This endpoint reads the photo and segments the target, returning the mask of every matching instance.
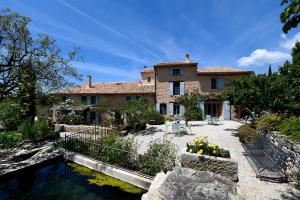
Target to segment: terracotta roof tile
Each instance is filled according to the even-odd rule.
[[[235,68],[221,67],[206,67],[204,68],[198,68],[197,71],[199,75],[212,74],[251,74],[252,72],[253,71],[248,71]]]
[[[89,88],[85,85],[86,84],[75,87],[69,89],[64,91],[58,92],[58,94],[110,94],[150,94],[155,93],[155,90],[154,85],[141,85],[141,82],[107,82],[105,83],[97,83],[93,84],[91,88]]]
[[[178,65],[196,65],[199,63],[195,62],[191,62],[181,61],[177,61],[175,62],[162,62],[155,65],[156,66],[163,66]]]

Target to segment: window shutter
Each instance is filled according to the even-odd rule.
[[[156,103],[156,111],[160,113],[160,103]]]
[[[180,82],[180,95],[184,95],[184,82]]]
[[[169,69],[169,76],[172,77],[173,75],[173,70],[171,69]]]
[[[169,115],[173,115],[173,103],[170,103],[169,106]]]
[[[224,78],[217,78],[216,83],[217,81],[217,89],[223,89],[224,87]]]
[[[223,116],[224,120],[230,120],[230,109],[231,107],[229,101],[224,101],[223,104],[223,110],[224,108],[223,112]]]
[[[172,96],[173,96],[173,82],[169,82],[169,95]]]
[[[180,105],[179,115],[181,119],[184,115],[185,109],[183,105]]]
[[[100,96],[96,96],[96,104],[99,104],[100,102]]]
[[[200,107],[199,105],[202,115],[203,120],[204,118],[204,114],[205,116],[204,109],[204,101],[200,101]]]
[[[131,101],[136,101],[136,96],[131,96]]]
[[[184,76],[184,68],[181,67],[180,70],[180,76]]]
[[[90,105],[91,105],[92,97],[93,96],[87,96],[87,104]]]

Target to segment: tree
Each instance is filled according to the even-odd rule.
[[[276,113],[300,115],[300,47],[300,43],[296,43],[296,44],[292,51],[292,63],[287,61],[284,65],[280,67],[277,73],[272,73],[272,76],[264,74],[253,75],[230,81],[229,87],[224,90],[222,94],[223,99],[229,100],[231,104],[241,105],[250,110],[259,113],[263,111],[268,111]]]
[[[271,76],[272,74],[272,69],[271,65],[269,65],[268,72],[268,76]]]
[[[297,27],[297,26],[300,21],[300,1],[298,0],[282,0],[281,5],[282,6],[287,5],[284,10],[281,14],[280,16],[281,22],[283,25],[282,29],[284,33],[288,33],[291,29]]]
[[[201,95],[199,91],[195,89],[189,92],[185,92],[185,93],[183,96],[177,97],[175,101],[179,104],[185,107],[184,117],[187,125],[188,121],[195,120],[202,120],[202,112],[200,108],[199,107],[199,101],[205,97]]]
[[[130,130],[137,131],[146,128],[146,125],[149,113],[150,113],[153,108],[153,107],[149,102],[148,100],[142,97],[141,97],[136,100],[131,102],[128,102],[124,107],[124,113],[126,117],[126,121]]]
[[[61,89],[72,85],[70,80],[75,79],[80,79],[81,77],[76,70],[71,64],[72,61],[82,61],[82,58],[78,56],[79,49],[77,48],[69,52],[67,57],[63,56],[60,49],[56,46],[56,42],[47,35],[38,35],[36,39],[33,38],[28,28],[30,21],[30,19],[8,9],[6,9],[0,12],[0,95],[0,101],[4,99],[5,97],[13,95],[21,98],[21,102],[27,111],[24,115],[33,119],[35,112],[35,103],[37,88],[45,92]]]

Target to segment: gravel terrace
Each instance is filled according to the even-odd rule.
[[[291,184],[285,183],[274,183],[262,181],[256,178],[256,175],[243,154],[244,150],[235,134],[237,129],[241,124],[235,121],[224,121],[222,125],[214,126],[216,125],[209,125],[204,121],[199,122],[192,122],[192,135],[175,136],[172,134],[165,134],[165,125],[156,125],[148,127],[145,131],[141,131],[139,135],[136,136],[136,139],[139,143],[139,152],[142,153],[146,150],[150,141],[159,138],[167,137],[178,146],[180,152],[185,147],[186,143],[196,136],[207,136],[210,143],[217,143],[221,147],[229,150],[232,158],[238,162],[239,172],[238,192],[242,199],[250,200],[283,199],[298,199],[300,195],[299,191],[295,189]]]

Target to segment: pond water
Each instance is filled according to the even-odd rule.
[[[26,170],[15,176],[5,180],[0,180],[0,200],[16,199],[19,200],[27,199],[32,200],[48,199],[63,200],[83,200],[81,199],[88,200],[137,200],[141,199],[142,194],[146,192],[144,190],[132,185],[98,172],[93,171],[88,168],[66,161],[58,161],[36,169]]]

